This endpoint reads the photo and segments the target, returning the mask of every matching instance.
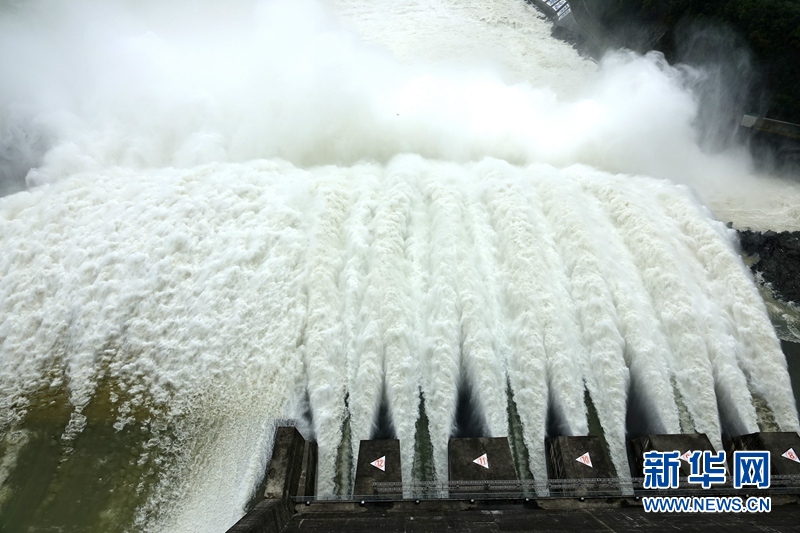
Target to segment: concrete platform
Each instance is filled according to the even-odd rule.
[[[770,452],[771,476],[800,475],[800,435],[795,432],[760,432],[731,438],[732,449],[728,450],[730,462],[733,458],[733,451],[737,450],[744,451],[760,451],[764,450]]]
[[[315,495],[316,484],[317,443],[306,441],[294,426],[282,426],[276,428],[272,454],[265,475],[264,500],[259,501],[250,511],[228,530],[228,533],[274,533],[281,530],[290,519],[294,511],[293,497]]]
[[[315,490],[317,454],[317,445],[313,442],[306,441],[295,427],[288,426],[276,428],[272,454],[265,477],[265,498],[272,499],[284,499],[300,495],[314,494]]]
[[[449,462],[449,478],[450,482],[459,481],[518,480],[508,440],[505,436],[493,438],[471,438],[451,439],[448,446]]]
[[[393,482],[398,483],[402,482],[400,447],[399,440],[393,439],[385,440],[364,440],[360,441],[354,489],[354,497],[375,495],[374,482]],[[395,497],[402,494],[402,489],[399,494],[383,494],[382,497]]]
[[[601,437],[595,436],[582,436],[574,437],[561,436],[546,440],[549,476],[550,480],[570,480],[570,484],[560,485],[551,483],[551,495],[560,494],[566,496],[586,496],[593,492],[601,491],[609,495],[620,494],[620,489],[615,469],[608,454],[605,443]],[[587,480],[580,486],[573,486],[574,480]]]
[[[548,455],[548,463],[550,478],[557,479],[617,478],[616,472],[609,456],[602,438],[597,436],[584,436],[572,437],[560,436],[546,440],[546,447]]]
[[[682,455],[688,451],[709,451],[716,452],[707,436],[703,434],[671,434],[667,435],[649,435],[630,440],[628,444],[628,454],[632,477],[643,477],[643,453],[650,451],[671,451],[678,450]],[[686,461],[680,461],[680,467],[679,476],[684,477],[691,475],[690,464]]]
[[[775,533],[797,532],[800,521],[800,506],[793,504],[773,507],[772,512],[759,514],[666,513],[662,514],[645,513],[641,507],[627,507],[605,508],[595,506],[587,500],[584,505],[576,504],[571,509],[557,510],[537,509],[534,504],[485,507],[478,503],[460,508],[442,508],[438,501],[436,506],[417,505],[368,504],[349,511],[326,511],[324,505],[308,507],[313,511],[297,513],[282,531],[286,533],[327,533],[350,532],[413,533],[442,532],[487,533],[512,532],[563,533],[577,531],[584,533],[600,533],[638,531],[678,531],[688,533],[705,533],[721,531],[759,531]]]

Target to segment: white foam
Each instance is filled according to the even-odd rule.
[[[720,440],[717,398],[754,430],[749,389],[737,385],[742,377],[766,400],[781,428],[797,427],[785,365],[751,280],[719,228],[671,185],[647,179],[620,178],[583,168],[515,167],[494,159],[467,166],[402,156],[387,166],[323,167],[305,172],[279,160],[142,173],[132,182],[128,170],[111,170],[0,200],[0,236],[9,251],[2,259],[2,394],[20,407],[55,372],[64,374],[76,412],[94,393],[97,377],[78,381],[72,376],[106,376],[125,399],[118,408],[120,423],[137,423],[131,409],[150,408],[162,428],[165,475],[141,513],[157,509],[158,523],[191,530],[201,502],[213,492],[221,520],[234,520],[255,484],[266,453],[258,444],[267,430],[261,421],[298,415],[298,400],[308,392],[320,454],[320,491],[331,492],[347,393],[354,446],[369,435],[384,388],[410,476],[420,387],[425,395],[437,475],[442,476],[462,368],[469,375],[475,401],[494,435],[507,431],[505,376],[512,386],[535,476],[546,477],[543,443],[547,410],[552,407],[563,433],[579,435],[588,431],[583,395],[585,379],[612,450],[620,444],[626,418],[627,374],[635,376],[656,422],[670,432],[678,429],[669,376],[673,376],[696,428]],[[92,320],[80,320],[82,309],[92,310]],[[732,351],[711,353],[716,342]]]
[[[148,449],[160,466],[159,482],[137,509],[137,530],[223,530],[241,515],[267,460],[272,419],[301,416],[306,393],[320,450],[319,491],[333,493],[343,421],[350,415],[352,454],[370,434],[383,393],[399,438],[405,479],[412,474],[420,389],[424,395],[437,478],[444,479],[460,379],[466,375],[492,435],[507,433],[507,382],[513,390],[535,477],[546,478],[544,444],[549,409],[560,432],[578,436],[589,432],[583,386],[589,389],[618,469],[624,470],[623,441],[630,379],[657,429],[703,431],[720,444],[719,401],[744,430],[754,429],[753,394],[765,400],[781,429],[799,428],[786,366],[760,298],[723,229],[670,183],[605,172],[641,173],[691,184],[717,214],[761,223],[777,212],[796,222],[797,193],[787,185],[766,210],[741,155],[707,156],[692,139],[696,101],[683,85],[685,70],[668,66],[658,55],[612,54],[598,65],[581,59],[571,47],[550,38],[548,27],[524,2],[334,2],[343,20],[317,1],[234,2],[222,9],[210,3],[184,4],[82,2],[4,6],[0,27],[0,112],[9,123],[3,152],[35,153],[31,139],[47,144],[41,165],[27,175],[32,190],[0,198],[0,419],[16,424],[41,390],[66,386],[72,411],[67,440],[93,421],[83,414],[101,383],[111,383],[116,428],[138,423],[153,437]],[[682,405],[692,420],[680,421]]]
[[[586,348],[581,351],[573,351],[572,355],[585,354],[581,362],[586,383],[605,433],[613,461],[618,472],[629,472],[625,443],[626,433],[625,422],[617,414],[626,411],[629,385],[629,370],[623,357],[625,342],[618,328],[619,318],[599,261],[602,257],[595,251],[598,243],[587,226],[595,221],[587,221],[577,210],[587,203],[577,189],[576,185],[542,168],[543,178],[537,181],[537,187],[559,254],[563,260],[576,315],[580,323],[579,330]]]
[[[687,68],[669,66],[659,54],[611,53],[597,65],[579,57],[574,49],[549,37],[549,27],[530,6],[516,0],[391,3],[331,2],[341,16],[314,0],[237,0],[222,10],[212,3],[174,4],[82,1],[59,4],[43,1],[5,7],[0,22],[0,68],[6,73],[0,86],[0,100],[6,128],[1,153],[18,154],[0,160],[5,172],[18,174],[22,159],[34,161],[42,152],[43,163],[27,175],[29,185],[49,183],[76,172],[97,171],[111,165],[142,168],[281,157],[299,165],[350,164],[367,158],[387,162],[393,155],[410,152],[460,162],[491,156],[517,163],[588,164],[604,170],[661,177],[693,186],[719,217],[755,227],[797,228],[798,183],[752,174],[750,160],[740,151],[708,156],[699,148],[693,128],[698,103],[687,87],[699,74]]]

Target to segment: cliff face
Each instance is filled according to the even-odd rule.
[[[758,88],[750,100],[751,111],[756,111],[779,120],[800,124],[800,1],[790,0],[570,0],[575,19],[582,25],[596,52],[608,48],[625,47],[641,52],[655,49],[664,53],[670,62],[684,62],[695,65],[707,63],[710,58],[716,63],[724,61],[733,50],[729,48],[716,58],[707,57],[703,42],[710,35],[726,32],[733,33],[739,42],[736,47],[749,50],[756,66],[753,73],[758,80]]]
[[[793,302],[800,303],[800,232],[779,232],[768,231],[763,233],[746,230],[738,232],[742,249],[748,255],[757,256],[758,260],[751,266],[752,271],[761,273],[764,280],[771,284],[776,293],[784,300]]]

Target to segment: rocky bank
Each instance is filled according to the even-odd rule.
[[[800,232],[776,232],[772,231],[760,232],[740,229],[739,234],[742,251],[748,255],[752,256],[757,260],[750,266],[754,273],[760,273],[764,280],[770,284],[778,297],[785,301],[800,303]]]

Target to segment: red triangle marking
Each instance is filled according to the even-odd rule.
[[[786,458],[795,462],[800,463],[800,458],[798,458],[797,453],[792,449],[794,448],[791,448],[781,455],[783,456],[782,457]]]
[[[593,468],[593,467],[589,452],[587,452],[580,456],[575,460],[585,465]]]
[[[385,456],[383,456],[370,463],[373,466],[379,469],[380,470],[385,472],[385,468],[386,464]]]
[[[484,454],[477,458],[473,460],[473,463],[477,464],[487,469],[489,469],[488,458],[487,454],[485,452]]]

